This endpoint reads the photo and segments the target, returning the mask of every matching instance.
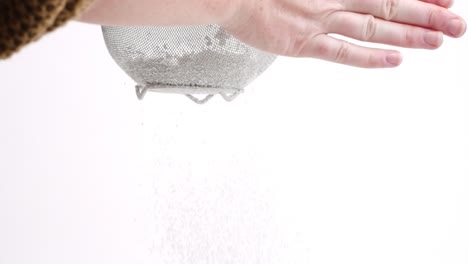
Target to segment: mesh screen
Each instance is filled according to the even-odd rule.
[[[241,42],[216,25],[200,26],[143,27],[103,27],[104,38],[110,54],[120,67],[137,83],[137,94],[141,100],[148,91],[185,94],[197,103],[204,103],[217,94],[222,95],[227,101],[231,101],[248,85],[274,62],[276,56],[253,48]],[[204,99],[199,99],[194,95],[202,95]]]

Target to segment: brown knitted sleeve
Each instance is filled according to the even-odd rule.
[[[60,26],[83,11],[93,0],[0,0],[0,59],[6,59],[26,45],[38,39],[46,33],[51,31]]]
[[[60,26],[61,26],[66,23],[70,19],[75,17],[81,13],[88,7],[89,7],[92,2],[92,0],[67,0],[64,8],[59,14],[55,20],[52,26],[48,28],[48,31],[51,31]]]

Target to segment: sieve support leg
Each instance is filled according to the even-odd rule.
[[[149,89],[145,86],[141,85],[136,85],[136,93],[139,100],[142,100],[145,96],[148,90]]]
[[[214,95],[212,94],[208,95],[204,98],[203,99],[199,99],[192,95],[188,94],[185,95],[194,102],[198,104],[204,104],[214,97]]]
[[[242,90],[239,90],[235,92],[230,94],[223,92],[220,93],[220,94],[227,102],[231,102],[232,101],[239,96],[242,92]]]

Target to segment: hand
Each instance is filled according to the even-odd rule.
[[[440,47],[443,41],[443,34],[453,37],[461,37],[466,31],[466,23],[462,18],[447,10],[453,4],[452,0],[296,0],[240,0],[241,4],[235,15],[222,26],[230,33],[242,41],[256,48],[280,55],[296,57],[310,57],[348,65],[369,68],[396,67],[402,62],[401,54],[397,51],[370,48],[357,45],[331,37],[327,34],[337,34],[362,41],[386,44],[399,47],[433,49]]]

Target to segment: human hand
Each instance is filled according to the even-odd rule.
[[[235,15],[222,26],[231,34],[246,43],[259,49],[284,56],[299,57],[310,57],[353,66],[368,68],[381,68],[398,66],[402,60],[401,54],[397,51],[364,47],[331,37],[327,34],[337,34],[365,42],[371,42],[409,48],[435,49],[441,46],[444,34],[453,38],[461,37],[466,31],[466,22],[460,17],[447,10],[453,4],[453,0],[300,0],[239,0],[241,3]]]

